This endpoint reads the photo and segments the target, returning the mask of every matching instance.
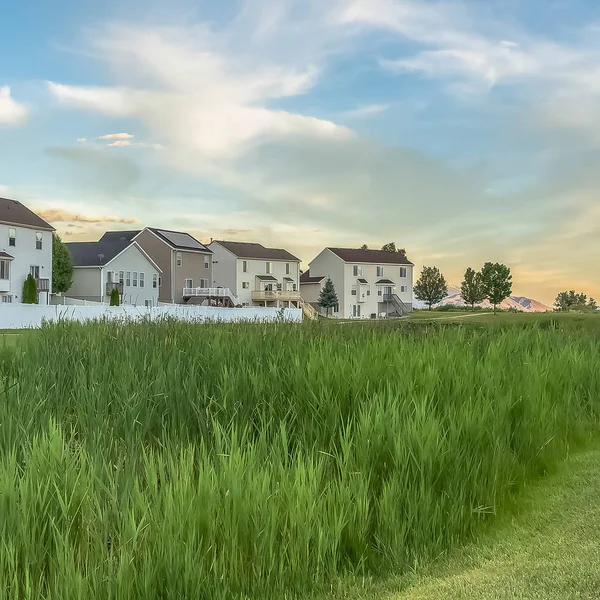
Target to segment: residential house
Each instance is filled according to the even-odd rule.
[[[383,316],[401,316],[412,310],[413,286],[413,264],[401,253],[374,250],[339,248],[326,248],[309,263],[309,269],[300,277],[300,287],[303,300],[310,304],[322,314],[326,311],[318,306],[319,295],[326,280],[329,276],[334,284],[339,304],[330,311],[331,316],[338,318],[375,318]]]
[[[159,288],[159,301],[167,303],[195,303],[196,298],[200,298],[200,303],[206,297],[199,294],[200,290],[207,290],[211,287],[212,273],[212,252],[203,244],[187,233],[149,227],[138,231],[107,232],[101,240],[123,239],[135,241],[160,268],[162,272]]]
[[[300,260],[286,250],[266,247],[259,243],[254,243],[214,240],[209,246],[213,253],[213,283],[215,287],[230,290],[235,304],[246,306],[299,307],[301,302],[299,287]]]
[[[101,240],[97,242],[73,242],[65,244],[71,254],[74,268],[73,284],[67,294],[71,298],[100,302],[109,302],[112,289],[118,290],[122,304],[138,306],[157,306],[159,298],[159,281],[162,270],[148,255],[138,243],[125,238],[121,239],[114,238]]]
[[[0,301],[4,303],[17,303],[21,301],[24,282],[29,274],[33,275],[37,284],[39,304],[48,304],[52,290],[52,235],[54,228],[32,211],[18,201],[0,198]]]

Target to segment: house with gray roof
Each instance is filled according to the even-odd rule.
[[[208,245],[213,254],[213,283],[215,287],[230,291],[234,304],[245,306],[299,307],[301,303],[300,288],[300,259],[284,249],[266,247],[259,243],[254,243],[219,240],[214,240]]]
[[[150,227],[141,230],[131,231],[113,231],[105,233],[100,241],[117,240],[127,240],[137,243],[161,270],[159,290],[159,301],[166,303],[210,303],[209,292],[212,282],[212,253],[210,249],[188,233]]]
[[[318,306],[319,296],[327,278],[331,278],[338,296],[338,304],[330,314],[335,318],[370,318],[402,316],[412,310],[413,296],[413,264],[403,253],[378,250],[327,247],[309,263],[309,269],[303,273],[300,279],[300,287],[303,299],[324,315],[326,311]]]
[[[126,236],[104,236],[97,242],[73,242],[65,244],[71,255],[74,268],[73,283],[66,295],[72,298],[97,302],[109,302],[113,288],[118,290],[122,304],[138,306],[157,306],[159,299],[159,287],[162,270],[135,240]]]
[[[21,203],[10,199],[0,198],[0,303],[20,303],[24,282],[30,273],[37,283],[38,299],[39,304],[49,304],[50,296],[52,292],[52,235],[54,228],[38,215]]]

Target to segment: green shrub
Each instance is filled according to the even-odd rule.
[[[110,306],[114,306],[116,307],[120,305],[120,298],[118,290],[115,288],[113,288],[110,295]]]
[[[30,273],[26,279],[23,285],[22,296],[22,304],[38,304],[38,297],[37,284],[35,279]]]

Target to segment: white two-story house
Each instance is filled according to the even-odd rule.
[[[319,295],[328,277],[332,279],[338,299],[338,304],[330,312],[330,316],[337,318],[371,318],[401,316],[412,310],[413,286],[413,264],[401,253],[373,250],[341,248],[326,248],[309,263],[309,270],[303,273],[300,279],[300,287],[303,299],[324,315],[326,311],[318,306]]]
[[[301,299],[299,287],[300,260],[286,250],[266,247],[258,243],[250,243],[214,240],[208,246],[213,254],[213,287],[230,289],[235,297],[235,304],[246,306],[299,307]]]
[[[24,282],[30,273],[35,279],[38,291],[38,303],[48,305],[52,288],[52,235],[54,228],[24,205],[17,201],[0,198],[0,302],[5,303],[17,303],[21,301]]]

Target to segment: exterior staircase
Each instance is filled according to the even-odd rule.
[[[410,310],[403,301],[399,298],[397,294],[394,293],[390,294],[386,294],[383,301],[391,303],[394,308],[396,313],[400,316],[404,316],[410,312]]]
[[[314,320],[318,320],[318,313],[311,304],[307,303],[301,298],[299,302],[301,308],[303,312],[303,316],[309,319]]]

